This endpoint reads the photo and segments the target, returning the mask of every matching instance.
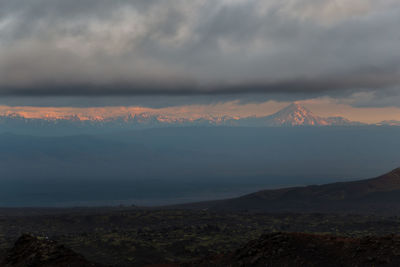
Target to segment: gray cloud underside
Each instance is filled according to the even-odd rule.
[[[299,94],[312,96],[346,94],[355,90],[386,91],[397,92],[400,84],[400,4],[393,0],[380,1],[286,0],[257,1],[225,0],[216,1],[210,0],[141,0],[133,1],[79,0],[0,0],[0,96],[109,96],[144,95],[239,95],[271,93],[277,95]]]

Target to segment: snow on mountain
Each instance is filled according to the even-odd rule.
[[[77,129],[87,132],[95,132],[101,130],[107,131],[125,129],[138,129],[160,127],[202,126],[243,126],[260,127],[264,126],[271,127],[278,127],[283,126],[287,127],[298,126],[339,126],[362,125],[362,123],[354,122],[348,120],[342,117],[331,117],[325,118],[317,116],[303,106],[296,103],[294,103],[271,115],[263,117],[247,117],[243,118],[224,115],[220,116],[213,116],[207,115],[196,118],[179,117],[166,114],[158,114],[150,113],[128,114],[121,116],[105,118],[100,116],[92,117],[84,117],[76,115],[60,116],[55,117],[47,116],[43,118],[27,118],[20,114],[8,114],[0,115],[0,131],[11,131],[18,129],[23,132],[25,131],[54,129],[61,132]]]
[[[243,119],[242,121],[250,126],[268,126],[272,127],[285,126],[342,126],[359,125],[363,124],[358,122],[353,122],[349,120],[342,117],[330,117],[326,118],[320,117],[314,114],[309,110],[303,106],[296,103],[294,103],[271,115],[263,117],[257,117]]]
[[[378,125],[383,126],[400,126],[400,121],[392,120],[386,120],[384,121],[383,121],[379,123],[378,124]]]
[[[304,125],[302,126],[309,125],[307,126],[314,125],[331,125],[328,121],[315,115],[310,111],[303,106],[298,104],[294,103],[279,111],[278,112],[267,117],[271,124],[271,126],[293,126]]]

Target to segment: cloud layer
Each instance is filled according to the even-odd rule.
[[[385,91],[397,92],[400,84],[400,3],[396,0],[272,0],[268,1],[242,0],[138,0],[134,1],[116,0],[0,0],[0,95],[21,96],[194,95],[238,95],[252,93],[262,94],[266,93],[286,95],[297,94],[312,96],[352,93],[356,90]]]

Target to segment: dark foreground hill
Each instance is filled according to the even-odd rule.
[[[196,208],[216,210],[240,211],[275,212],[322,212],[369,213],[400,214],[400,168],[397,169],[376,178],[369,179],[350,182],[342,182],[323,185],[314,185],[302,187],[296,187],[273,190],[264,190],[237,198],[216,201],[212,201],[181,205],[178,207],[187,208]]]
[[[400,236],[395,235],[383,236],[371,236],[359,238],[342,237],[338,236],[300,233],[272,233],[263,235],[259,238],[245,244],[231,252],[209,256],[203,254],[197,255],[202,259],[184,263],[162,263],[144,266],[172,267],[191,267],[198,266],[217,267],[228,266],[232,267],[261,266],[327,266],[400,266]],[[87,267],[99,267],[100,265],[88,262],[84,257],[53,241],[42,239],[29,235],[23,235],[17,241],[14,247],[10,249],[1,266],[10,267],[70,267],[74,266]],[[143,266],[142,264],[133,264],[125,266]]]
[[[0,211],[0,253],[13,247],[16,240],[24,233],[30,233],[35,236],[46,236],[82,255],[90,262],[99,262],[107,266],[144,266],[153,264],[191,262],[212,255],[227,254],[258,238],[263,234],[278,232],[294,232],[319,233],[356,238],[368,236],[385,236],[399,232],[400,216],[353,215],[337,214],[285,214],[234,212],[219,212],[199,210],[164,210],[134,209],[128,208],[96,208],[55,210],[53,214],[51,209],[45,210],[20,209],[16,212],[4,210]]]
[[[13,248],[9,250],[1,264],[1,266],[8,267],[24,267],[28,266],[33,267],[69,267],[73,266],[88,267],[100,267],[100,265],[88,262],[84,257],[78,254],[62,245],[60,245],[53,241],[45,239],[41,239],[30,235],[24,234],[16,242]]]
[[[261,236],[259,239],[252,241],[231,253],[207,258],[184,266],[205,266],[209,267],[216,266],[278,266],[282,267],[287,266],[396,266],[400,266],[400,236],[372,237],[365,237],[360,239],[339,237],[328,235],[321,235],[298,233],[275,233]]]

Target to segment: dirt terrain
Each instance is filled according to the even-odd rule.
[[[360,238],[356,238],[300,233],[275,233],[264,235],[257,239],[249,242],[232,252],[211,256],[207,256],[202,259],[184,263],[170,263],[149,265],[145,267],[187,267],[202,266],[206,267],[239,266],[330,266],[400,266],[400,236],[392,235],[381,237],[372,236]],[[11,267],[39,266],[44,267],[67,267],[71,266],[92,267],[101,267],[102,265],[89,262],[81,255],[54,241],[29,235],[22,235],[4,257],[1,266]],[[140,266],[134,264],[130,266]]]
[[[300,233],[276,233],[264,235],[256,240],[250,242],[236,250],[232,253],[210,257],[183,266],[292,266],[396,266],[400,266],[400,236],[371,237],[355,238],[347,238],[328,235],[320,235]]]
[[[49,240],[45,238],[39,238],[26,234],[21,236],[10,250],[6,252],[2,261],[1,266],[8,267],[27,267],[25,266],[34,267],[68,267],[72,266],[89,267],[100,267],[101,265],[88,262],[82,255],[76,253],[70,249],[52,240]]]

